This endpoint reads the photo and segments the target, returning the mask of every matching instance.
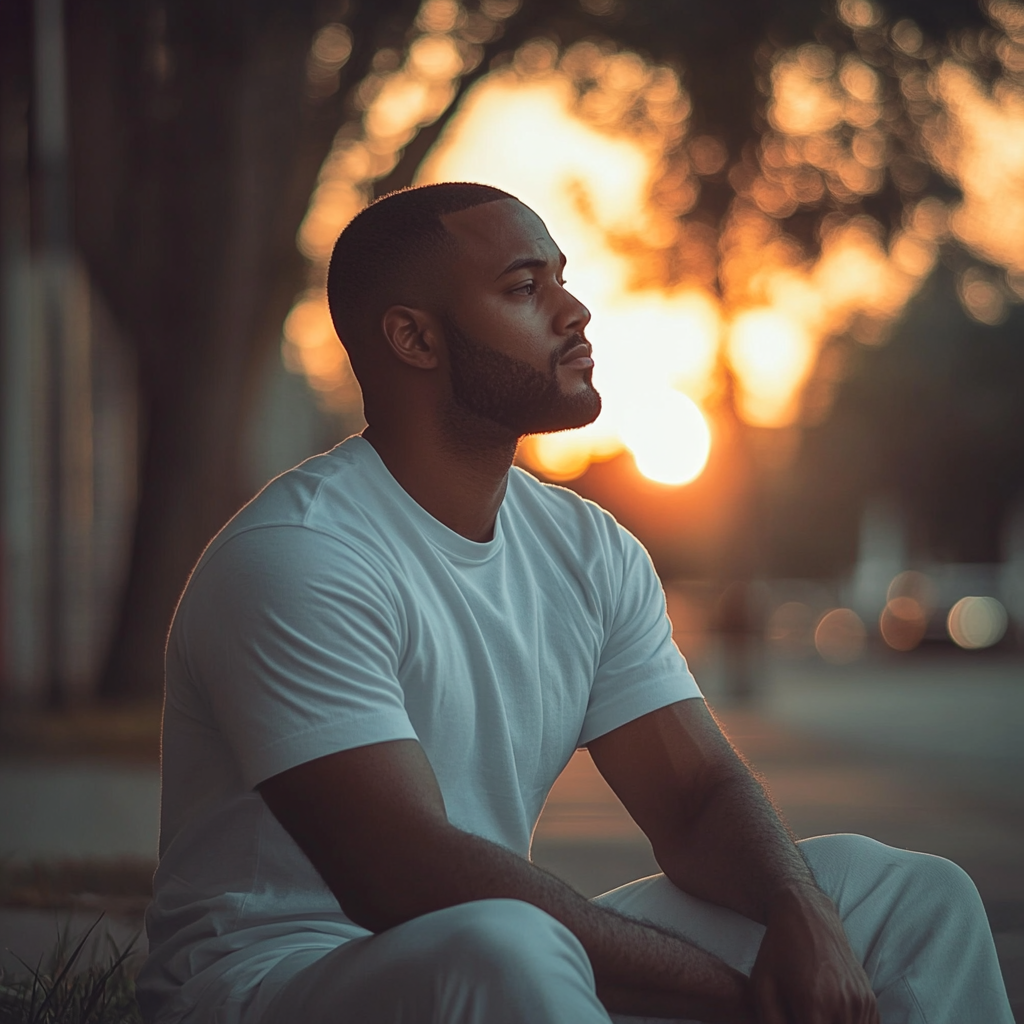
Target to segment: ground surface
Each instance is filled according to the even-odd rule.
[[[767,663],[753,707],[732,710],[717,688],[714,663],[704,665],[699,677],[733,741],[765,776],[776,800],[798,836],[857,831],[891,844],[952,857],[973,875],[988,909],[1017,1018],[1024,1023],[1024,741],[1024,661],[986,655],[921,655],[877,659],[844,669],[831,669],[816,661]],[[113,742],[107,739],[101,722],[28,728],[0,745],[0,865],[4,859],[95,859],[95,888],[102,890],[104,873],[125,876],[113,861],[132,866],[155,856],[158,789],[151,714],[120,722]],[[575,757],[554,789],[536,833],[534,859],[591,895],[658,870],[648,845],[596,772],[585,752]],[[74,911],[20,907],[0,910],[0,945],[33,962],[50,946],[57,927],[70,921],[72,932],[95,919],[97,907],[112,907],[111,930],[119,942],[127,941],[141,924],[137,901],[105,902],[101,891]]]

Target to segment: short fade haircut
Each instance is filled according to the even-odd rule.
[[[482,184],[462,182],[448,182],[406,188],[381,197],[361,211],[342,232],[334,246],[327,277],[327,296],[333,322],[354,366],[362,361],[364,340],[361,336],[364,316],[375,301],[402,302],[404,292],[424,277],[437,257],[454,251],[453,238],[441,220],[443,216],[495,201],[515,198],[503,190]]]

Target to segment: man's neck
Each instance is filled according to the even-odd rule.
[[[472,541],[485,542],[493,538],[495,521],[506,490],[509,471],[516,451],[516,441],[508,440],[487,444],[459,442],[429,429],[414,431],[392,431],[369,425],[362,435],[375,449],[389,471],[406,492],[433,517],[453,531]]]

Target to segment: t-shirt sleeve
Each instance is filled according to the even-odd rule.
[[[298,526],[252,528],[229,539],[196,569],[178,613],[170,642],[177,643],[191,684],[198,689],[238,763],[244,783],[250,787],[297,764],[346,749],[397,739],[416,738],[397,675],[404,628],[384,577],[341,540]]]
[[[619,564],[618,593],[612,595],[606,634],[579,742],[581,746],[645,714],[681,700],[702,697],[699,688],[674,642],[663,589],[647,552],[635,537],[616,525],[613,540],[613,557]],[[610,577],[615,582],[617,574],[613,572]]]

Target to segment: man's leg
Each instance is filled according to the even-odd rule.
[[[276,993],[265,1009],[246,1016],[246,1024],[519,1024],[609,1024],[609,1017],[596,996],[592,970],[584,950],[574,935],[544,912],[528,904],[511,900],[485,900],[457,906],[423,916],[370,938],[353,940],[300,969]],[[266,1000],[257,998],[256,1008]]]
[[[883,1024],[1014,1024],[982,903],[971,880],[959,867],[941,858],[894,849],[861,836],[837,835],[806,840],[799,845],[820,886],[835,901],[852,947],[863,962],[876,992]],[[764,930],[762,926],[732,912],[690,897],[659,874],[598,897],[597,902],[633,917],[644,918],[683,935],[749,974]]]

